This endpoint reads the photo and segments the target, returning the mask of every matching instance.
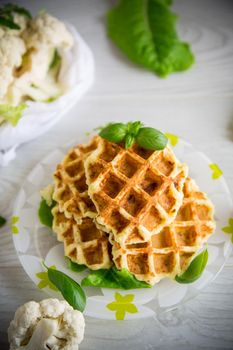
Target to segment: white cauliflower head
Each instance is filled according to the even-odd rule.
[[[20,66],[22,61],[22,57],[26,51],[26,48],[24,42],[20,37],[14,36],[6,34],[0,38],[0,95],[0,100],[2,99],[6,92],[9,85],[14,79],[14,69]]]
[[[65,301],[61,301],[57,299],[46,299],[38,303],[31,301],[19,307],[16,312],[13,320],[12,320],[8,329],[8,337],[10,345],[10,350],[62,350],[78,350],[78,346],[83,339],[84,335],[85,322],[82,313],[74,309]]]
[[[52,16],[46,13],[41,13],[43,14],[38,14],[35,18],[30,21],[27,30],[23,34],[24,39],[28,48],[39,48],[43,45],[47,45],[53,47],[66,49],[67,48],[71,48],[73,45],[73,37],[67,29],[64,23]]]

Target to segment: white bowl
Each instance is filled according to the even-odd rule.
[[[49,103],[35,102],[31,101],[27,102],[28,108],[24,111],[22,116],[18,123],[15,127],[8,123],[4,123],[0,128],[0,166],[3,166],[9,163],[15,156],[15,151],[17,147],[24,143],[36,138],[50,129],[53,125],[57,123],[61,117],[69,111],[73,106],[86,92],[92,84],[94,79],[94,59],[91,51],[80,35],[72,25],[66,24],[74,39],[74,46],[64,56],[63,71],[61,75],[61,81],[70,87],[67,93],[66,93],[54,101]]]

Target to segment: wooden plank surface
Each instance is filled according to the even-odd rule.
[[[28,6],[35,12],[39,9],[44,8],[58,16],[67,19],[75,25],[94,51],[96,62],[96,82],[89,94],[47,134],[32,142],[21,147],[15,160],[7,167],[0,170],[0,213],[10,219],[13,203],[22,182],[27,174],[41,158],[61,144],[71,139],[78,141],[76,135],[87,131],[110,120],[142,120],[149,124],[165,131],[169,131],[182,137],[204,152],[220,166],[231,190],[233,189],[233,81],[232,77],[233,65],[233,28],[230,20],[233,7],[231,1],[175,1],[175,8],[182,18],[179,27],[182,37],[191,42],[198,62],[193,69],[186,73],[173,76],[165,80],[160,80],[153,75],[129,64],[107,40],[104,25],[104,14],[113,2],[105,0],[85,0],[49,1],[17,1],[22,5]],[[120,349],[233,349],[233,258],[231,258],[215,281],[210,285],[195,299],[175,310],[157,318],[153,319],[120,323],[100,321],[93,319],[87,319],[86,336],[81,349],[113,350]],[[0,349],[7,349],[6,330],[17,306],[29,300],[39,300],[47,296],[38,290],[29,279],[21,266],[15,253],[8,224],[0,232]]]

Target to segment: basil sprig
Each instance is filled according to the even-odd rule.
[[[175,278],[178,283],[186,284],[195,282],[198,278],[199,279],[203,272],[206,266],[208,259],[208,251],[206,248],[203,252],[196,256],[196,257],[191,263],[188,268],[183,274],[179,276],[177,275]]]
[[[130,122],[126,124],[120,123],[109,124],[105,127],[100,130],[99,135],[103,138],[111,142],[118,143],[125,142],[125,149],[132,147],[135,142],[140,146],[145,149],[152,150],[161,150],[165,148],[167,144],[168,140],[166,136],[158,130],[153,128],[147,127],[143,127],[143,124],[139,121],[134,122]]]
[[[85,308],[86,304],[86,297],[85,293],[80,285],[75,281],[67,275],[60,271],[48,267],[44,264],[48,271],[48,277],[50,281],[54,284],[61,293],[66,301],[75,309],[80,311],[83,312]]]
[[[32,17],[29,11],[26,9],[15,4],[7,4],[0,8],[0,25],[13,29],[19,30],[21,28],[20,27],[16,22],[15,24],[13,14],[16,13],[17,13],[26,17],[29,19],[33,18]]]

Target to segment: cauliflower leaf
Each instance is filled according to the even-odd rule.
[[[8,28],[13,29],[19,30],[21,29],[19,25],[18,24],[14,22],[14,19],[13,14],[16,13],[23,16],[28,17],[26,18],[31,19],[32,17],[29,11],[26,9],[15,4],[7,4],[0,8],[0,26],[4,26]]]

